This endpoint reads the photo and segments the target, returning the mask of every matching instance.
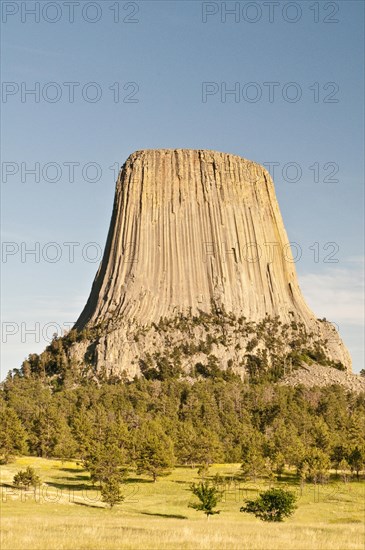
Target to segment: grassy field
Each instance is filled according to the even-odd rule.
[[[154,483],[145,477],[132,475],[124,487],[125,501],[112,510],[106,509],[98,494],[90,485],[88,473],[75,462],[65,462],[25,457],[1,468],[1,550],[70,550],[164,549],[311,550],[347,550],[364,549],[364,481],[345,484],[340,481],[317,487],[307,483],[302,494],[289,477],[280,482],[289,486],[298,493],[298,508],[294,516],[283,523],[267,524],[238,511],[245,498],[252,498],[269,485],[233,481],[239,470],[239,464],[213,465],[209,475],[219,474],[225,478],[221,486],[225,495],[219,506],[221,513],[207,521],[203,514],[188,507],[193,498],[189,490],[189,483],[199,480],[196,469],[177,468],[169,475]],[[11,488],[13,474],[28,465],[34,466],[43,483],[35,492],[24,493]]]

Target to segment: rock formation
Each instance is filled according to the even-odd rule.
[[[266,319],[279,319],[278,332],[283,325],[289,338],[297,327],[304,331],[313,347],[319,346],[329,362],[351,370],[351,357],[330,322],[317,320],[306,304],[299,288],[292,254],[279,209],[270,175],[262,166],[234,155],[204,150],[182,150],[144,150],[133,153],[122,167],[117,183],[112,217],[104,255],[86,305],[75,325],[77,331],[86,331],[87,339],[72,346],[71,355],[81,363],[88,360],[96,370],[116,374],[124,372],[130,378],[139,373],[143,362],[177,349],[177,342],[210,340],[209,353],[215,357],[221,369],[229,364],[244,376],[248,345],[255,327]],[[204,346],[197,346],[187,354],[175,352],[185,371],[204,356]],[[206,321],[216,319],[228,338],[219,340],[214,327]],[[242,329],[242,321],[251,323],[249,332]],[[185,325],[171,321],[185,318]]]

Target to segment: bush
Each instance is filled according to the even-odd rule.
[[[295,501],[296,503],[296,497],[292,492],[278,488],[274,488],[261,493],[258,499],[251,501],[246,501],[246,505],[240,509],[241,512],[252,513],[261,520],[266,521],[282,522],[285,517],[292,515],[296,508]]]
[[[40,483],[40,478],[36,474],[33,468],[28,466],[25,470],[21,470],[17,472],[13,479],[14,486],[18,488],[24,488],[27,490],[31,486],[35,487],[36,485]]]

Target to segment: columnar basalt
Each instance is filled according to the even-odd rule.
[[[166,340],[155,327],[164,319],[170,320],[179,315],[196,318],[201,314],[231,316],[231,328],[239,318],[257,324],[266,318],[278,318],[285,327],[297,322],[306,330],[312,342],[324,343],[327,358],[351,370],[351,357],[331,323],[317,320],[304,301],[297,281],[295,265],[269,173],[260,165],[234,155],[204,150],[182,150],[144,150],[133,153],[122,167],[117,183],[112,217],[103,259],[94,281],[89,299],[75,326],[78,331],[99,327],[97,339],[73,346],[72,354],[81,362],[88,356],[96,370],[103,369],[110,373],[126,373],[129,378],[140,372],[141,361],[146,354],[165,353]],[[228,361],[244,371],[247,340],[242,335],[242,341],[214,347],[214,353],[224,369]],[[176,331],[168,336],[168,343],[184,337],[183,333]]]

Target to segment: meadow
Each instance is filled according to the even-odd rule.
[[[325,485],[307,484],[301,489],[290,474],[285,475],[279,485],[290,487],[298,496],[298,508],[293,516],[284,522],[275,524],[263,522],[239,511],[246,498],[255,498],[261,490],[268,488],[269,481],[248,482],[238,479],[240,464],[215,464],[210,468],[209,476],[220,475],[223,498],[218,507],[221,512],[208,520],[202,513],[187,506],[194,498],[189,489],[191,482],[200,480],[196,468],[183,467],[175,468],[169,475],[159,478],[156,483],[146,476],[138,476],[132,473],[123,487],[124,502],[112,509],[107,508],[90,482],[88,473],[75,461],[64,461],[22,456],[14,462],[1,467],[1,550],[91,550],[148,549],[271,550],[355,550],[364,548],[364,511],[365,481],[344,482],[336,479]],[[32,466],[40,477],[42,484],[27,492],[14,489],[11,485],[14,474],[28,465]]]

